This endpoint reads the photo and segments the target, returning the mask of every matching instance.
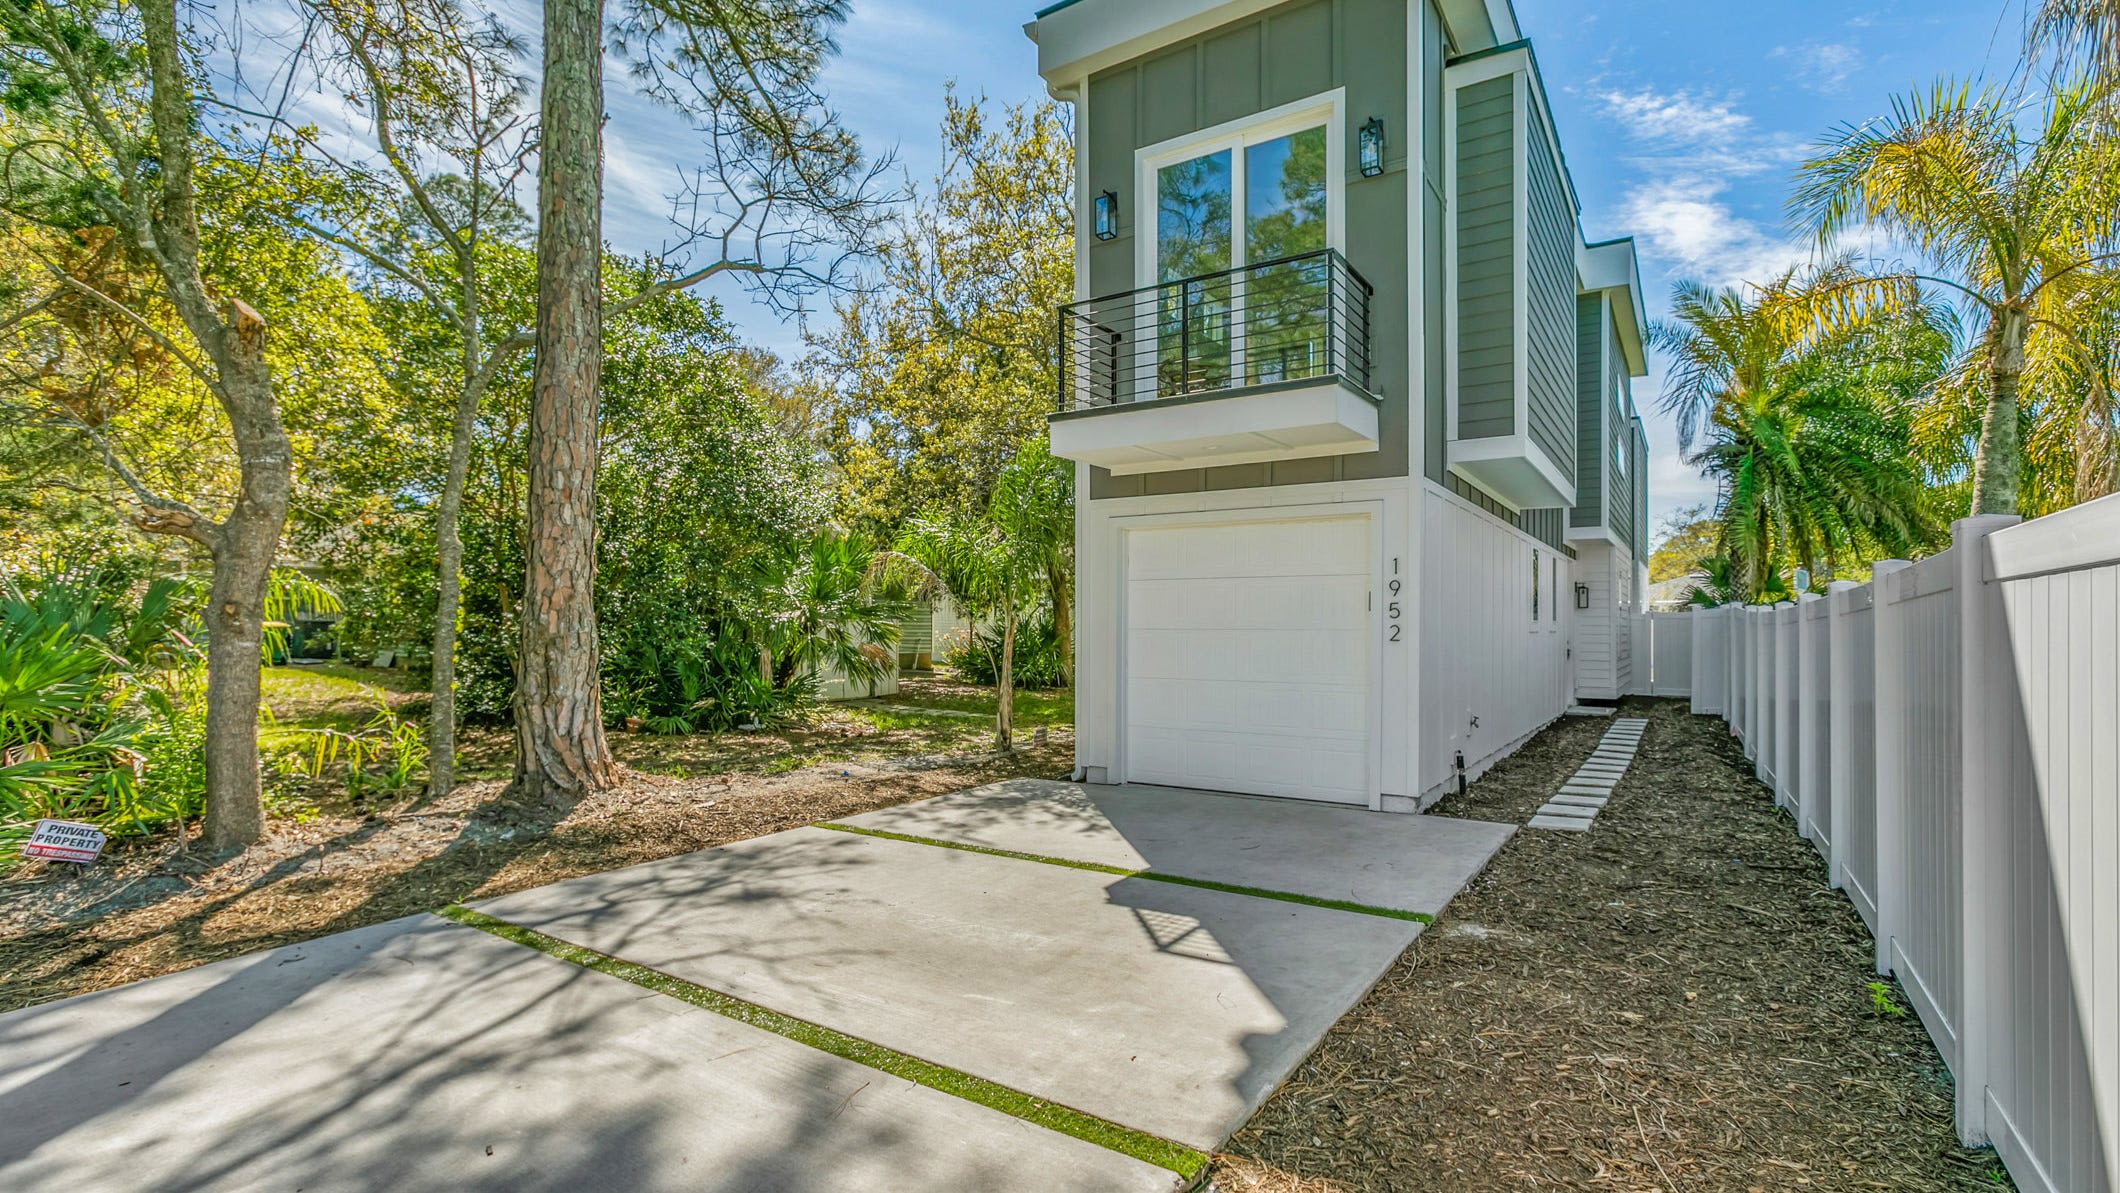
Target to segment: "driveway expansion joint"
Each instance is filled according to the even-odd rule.
[[[1205,1171],[1209,1158],[1205,1152],[950,1067],[916,1057],[600,951],[572,943],[454,903],[435,911],[436,915],[564,961],[716,1013],[807,1046],[1174,1172],[1189,1183]]]
[[[1372,905],[1351,901],[1247,886],[1144,869],[1136,869],[859,826],[829,821],[812,823],[813,828],[1098,873],[1292,903],[1336,911],[1429,924],[1434,922],[1434,914]]]

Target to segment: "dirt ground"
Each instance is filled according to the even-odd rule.
[[[67,866],[27,863],[0,885],[0,1012],[419,912],[469,898],[492,896],[1017,776],[1063,777],[1072,765],[1072,735],[1056,730],[1045,745],[1012,754],[925,754],[804,766],[773,773],[734,771],[676,776],[637,770],[631,782],[557,814],[504,801],[502,780],[466,782],[445,800],[390,809],[355,810],[341,798],[270,819],[268,840],[218,865],[164,836],[144,843],[114,842],[117,851],[86,874]],[[635,766],[673,763],[671,740],[618,735],[613,746]],[[792,756],[783,749],[761,755],[771,768]],[[765,749],[736,742],[726,750]]]
[[[1622,1190],[1960,1190],[2010,1187],[1994,1155],[1956,1144],[1948,1072],[1896,987],[1872,994],[1871,937],[1843,895],[1827,887],[1824,863],[1773,804],[1718,721],[1691,718],[1679,701],[1635,701],[1625,711],[1651,718],[1641,753],[1588,834],[1521,831],[1218,1157],[1212,1175],[1221,1193],[1348,1193],[1372,1190],[1603,1189]],[[1436,811],[1521,824],[1591,750],[1608,720],[1564,720]]]

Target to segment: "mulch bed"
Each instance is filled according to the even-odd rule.
[[[1622,711],[1651,719],[1641,753],[1589,834],[1521,831],[1215,1160],[1212,1179],[1223,1193],[1349,1193],[1356,1190],[1509,1189],[1946,1190],[2009,1187],[1993,1153],[1960,1148],[1953,1129],[1950,1077],[1917,1019],[1880,1008],[1872,992],[1872,938],[1844,897],[1827,887],[1824,861],[1773,805],[1719,721],[1690,717],[1680,701],[1633,701]],[[1437,812],[1520,824],[1589,752],[1609,720],[1563,720]]]
[[[92,871],[27,863],[0,885],[0,1012],[428,910],[849,815],[1015,776],[1063,777],[1072,765],[1072,736],[1057,732],[1048,745],[1015,753],[830,763],[773,775],[727,773],[682,778],[636,772],[624,785],[564,809],[525,808],[505,798],[503,781],[464,783],[446,799],[394,811],[327,810],[269,822],[267,840],[232,858],[212,860],[163,836],[151,843],[114,843],[114,852]]]

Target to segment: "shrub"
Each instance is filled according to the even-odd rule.
[[[1055,624],[1049,613],[1024,622],[1018,631],[1013,662],[1013,676],[1016,686],[1031,688],[1055,688],[1065,686],[1064,660],[1060,652]],[[986,685],[998,684],[997,667],[1001,645],[998,631],[974,629],[969,643],[952,649],[942,658],[943,665],[968,682]]]
[[[50,818],[89,821],[114,835],[147,831],[158,824],[195,815],[203,805],[204,676],[202,656],[178,625],[188,621],[195,590],[181,581],[163,578],[134,589],[129,578],[92,566],[57,568],[34,576],[6,576],[0,594],[0,863],[15,858],[37,819]]]

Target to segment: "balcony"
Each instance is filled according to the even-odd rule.
[[[1050,418],[1052,452],[1120,475],[1373,451],[1378,447],[1378,400],[1371,389],[1371,287],[1337,251],[1325,250],[1215,272],[1061,307],[1058,409]]]

